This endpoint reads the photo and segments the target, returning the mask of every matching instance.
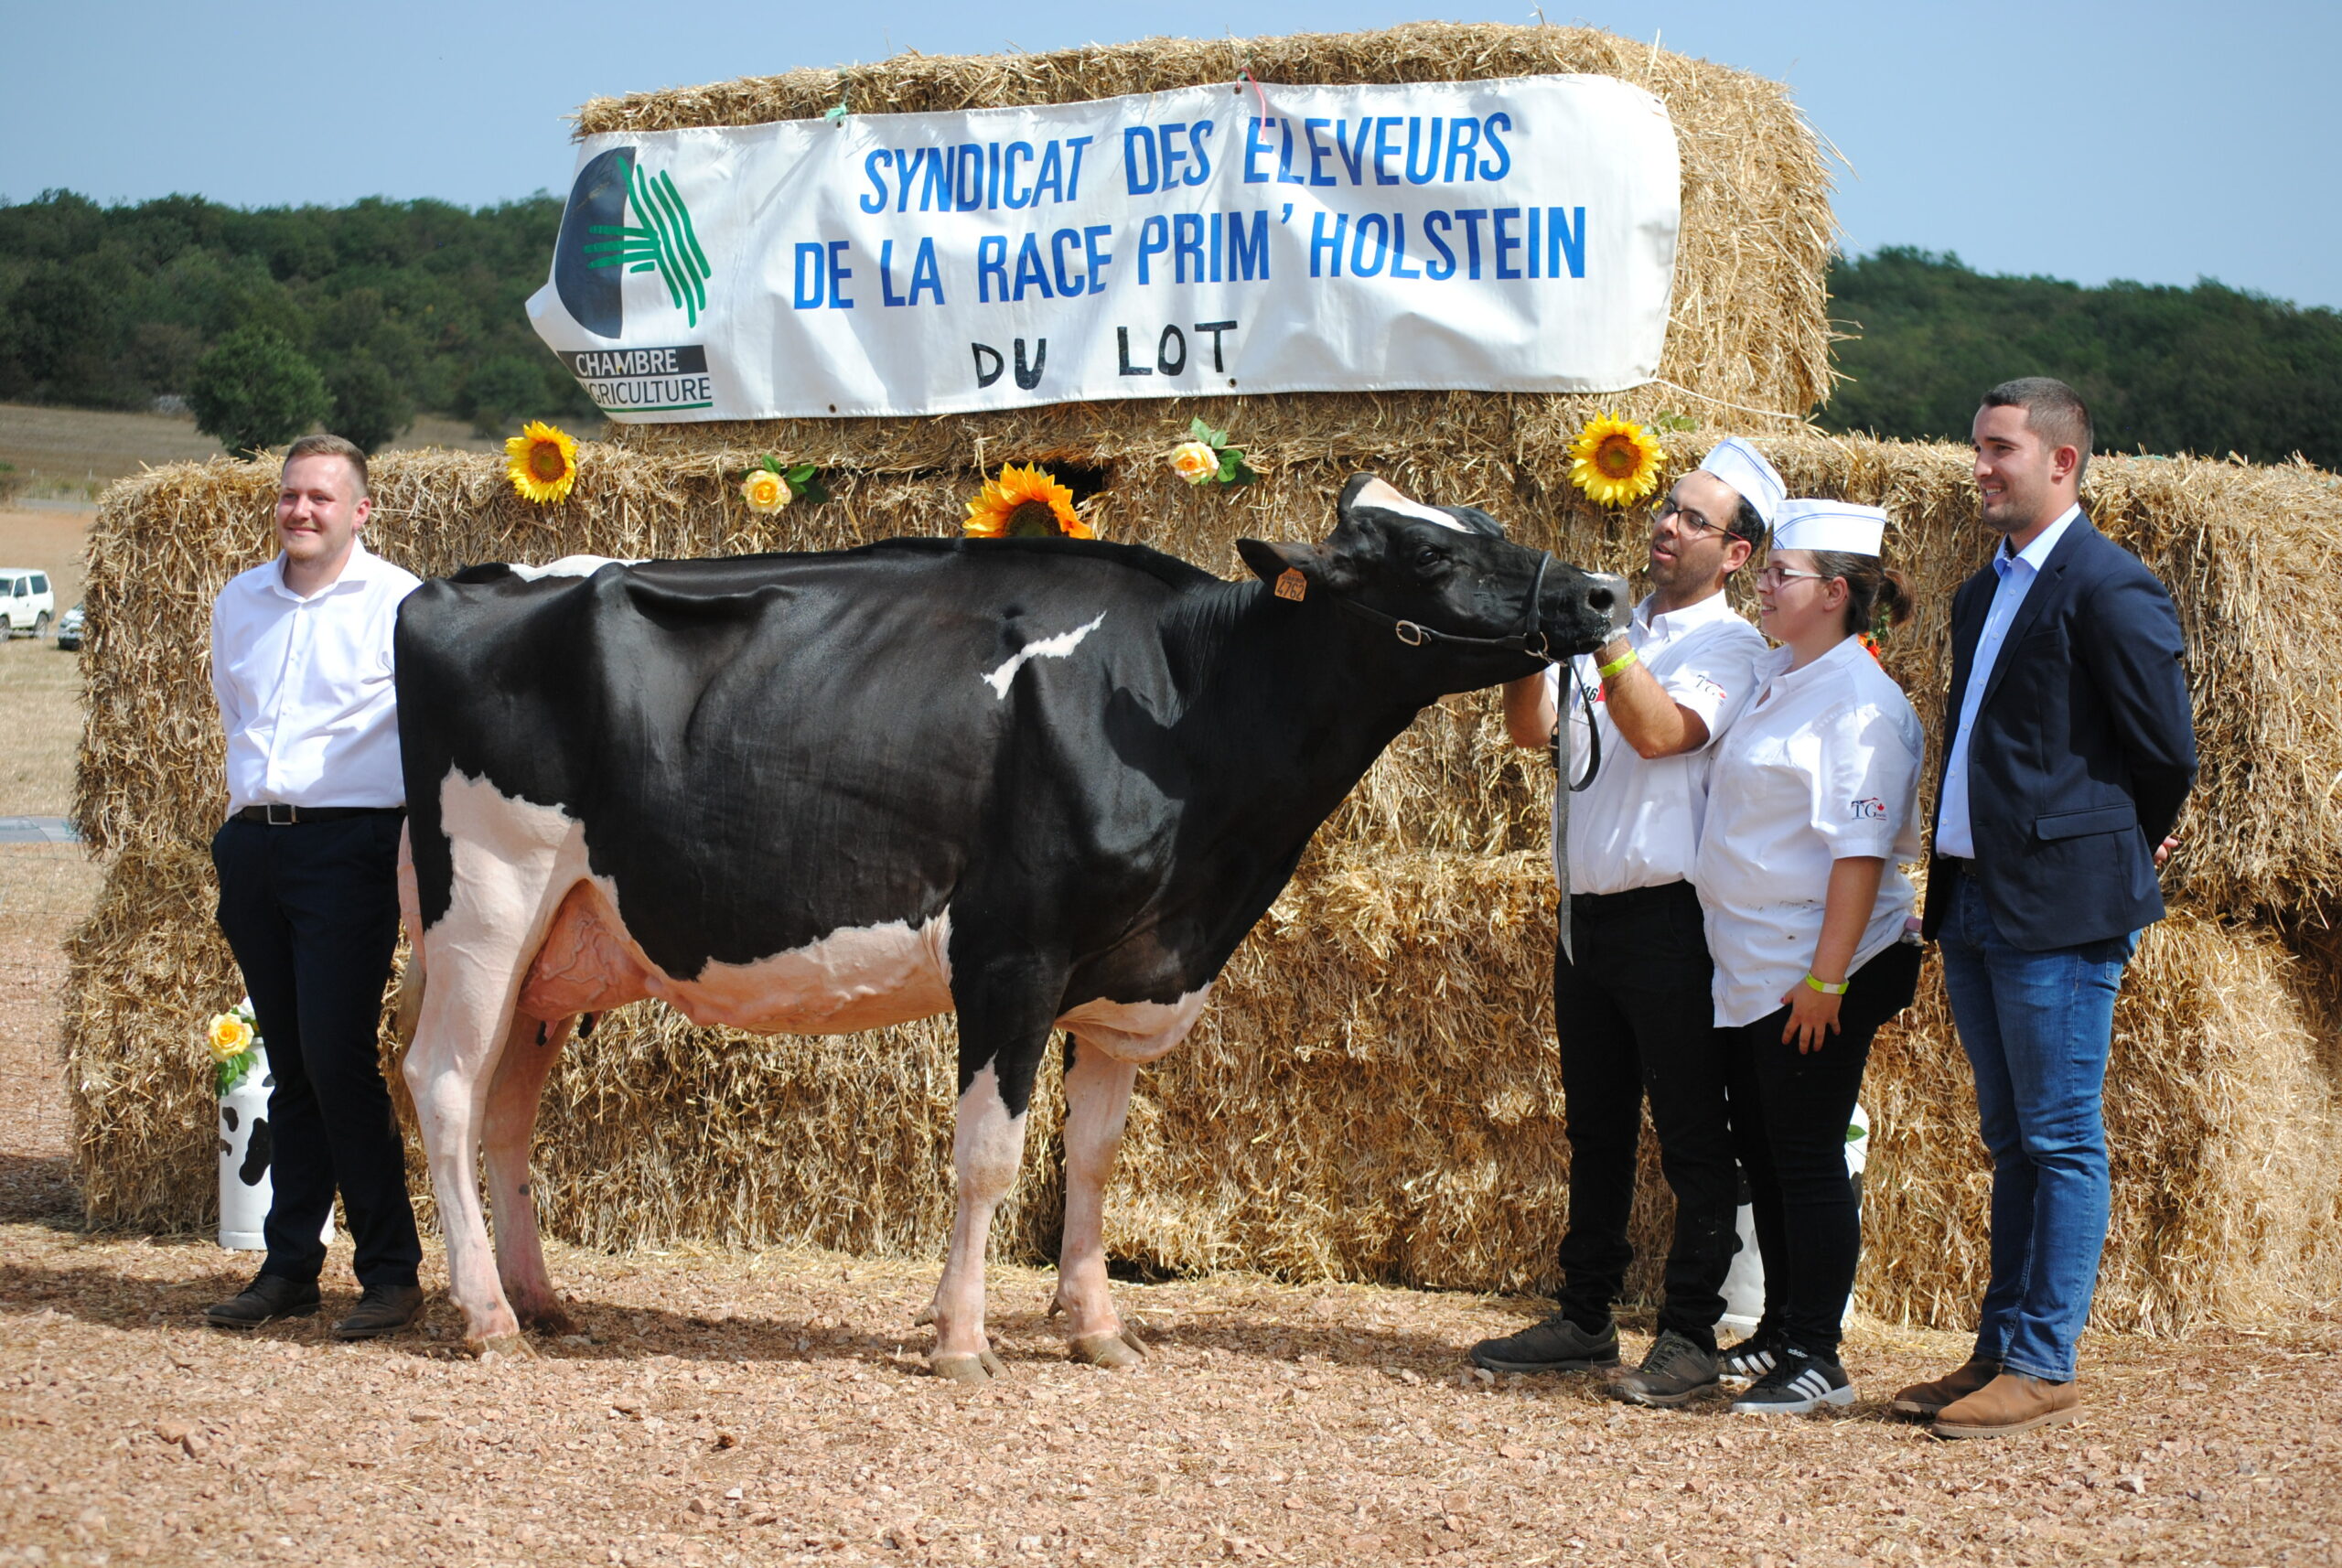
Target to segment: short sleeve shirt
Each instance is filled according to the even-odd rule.
[[[1855,639],[1850,638],[1801,670],[1789,671],[1789,650],[1774,650],[1758,668],[1756,694],[1715,748],[1707,815],[1692,879],[1701,897],[1714,972],[1715,1024],[1723,1027],[1749,1024],[1778,1009],[1783,993],[1810,972],[1821,929],[1828,882],[1836,859],[1874,855],[1888,863],[1849,972],[1898,940],[1914,903],[1913,887],[1899,867],[1920,854],[1916,803],[1923,749],[1922,727],[1902,692]]]
[[[1568,803],[1566,850],[1572,894],[1610,894],[1685,880],[1693,867],[1706,804],[1711,753],[1752,694],[1756,664],[1767,655],[1764,639],[1719,593],[1681,610],[1653,616],[1649,597],[1636,607],[1627,635],[1635,653],[1673,702],[1700,716],[1709,731],[1709,744],[1696,752],[1645,760],[1626,743],[1607,714],[1595,657],[1580,656],[1576,662],[1600,732],[1600,767],[1592,784]],[[1548,667],[1546,681],[1567,742],[1567,779],[1581,779],[1590,762],[1592,746],[1585,715],[1572,689],[1565,694],[1558,665]]]

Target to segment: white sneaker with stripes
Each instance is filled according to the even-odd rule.
[[[1730,1406],[1734,1412],[1764,1414],[1807,1413],[1822,1405],[1843,1407],[1853,1404],[1856,1395],[1842,1366],[1837,1361],[1817,1358],[1790,1344],[1782,1348],[1776,1364]]]

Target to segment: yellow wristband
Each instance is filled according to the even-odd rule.
[[[1625,670],[1638,661],[1638,656],[1631,647],[1614,662],[1598,666],[1598,677],[1605,681],[1614,678]]]
[[[1843,982],[1835,983],[1824,983],[1810,973],[1804,977],[1804,983],[1815,991],[1827,995],[1837,996],[1846,993],[1850,983]]]

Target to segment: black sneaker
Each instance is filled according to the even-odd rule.
[[[1606,1391],[1614,1397],[1628,1402],[1668,1408],[1683,1404],[1703,1391],[1718,1385],[1718,1369],[1715,1356],[1674,1330],[1661,1331],[1638,1369],[1611,1373]]]
[[[1857,1396],[1839,1362],[1813,1356],[1792,1345],[1783,1346],[1778,1361],[1730,1406],[1737,1413],[1807,1413],[1822,1405],[1851,1406]]]
[[[1720,1381],[1729,1387],[1746,1387],[1774,1369],[1787,1343],[1786,1336],[1779,1329],[1760,1326],[1755,1334],[1722,1352],[1717,1359]]]
[[[1599,1333],[1589,1333],[1558,1312],[1542,1322],[1511,1335],[1480,1341],[1470,1349],[1470,1360],[1489,1371],[1529,1373],[1585,1370],[1616,1368],[1619,1363],[1616,1323],[1608,1325]]]
[[[205,1308],[205,1322],[214,1327],[241,1331],[255,1329],[274,1319],[312,1316],[319,1310],[320,1295],[315,1281],[302,1282],[264,1273],[257,1274],[249,1285],[235,1296]]]

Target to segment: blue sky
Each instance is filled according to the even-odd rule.
[[[1492,4],[1434,12],[1372,0],[1193,0],[1182,6],[1032,0],[1015,6],[918,0],[812,6],[650,0],[489,6],[416,0],[390,5],[0,0],[14,67],[0,102],[0,196],[19,200],[56,186],[110,200],[186,191],[243,206],[430,196],[473,205],[567,186],[573,165],[564,116],[587,97],[891,55],[1034,50],[1175,32],[1194,36],[1357,29],[1422,18],[1532,22],[1528,6]],[[2201,276],[2306,304],[2342,307],[2342,146],[2329,107],[2342,45],[2342,4],[2284,0],[2226,8],[2164,3],[1776,4],[1757,0],[1585,1],[1584,9],[1547,8],[1547,20],[1588,23],[1780,80],[1847,159],[1835,204],[1850,251],[1902,243],[1952,252],[1982,270],[2186,285]]]

